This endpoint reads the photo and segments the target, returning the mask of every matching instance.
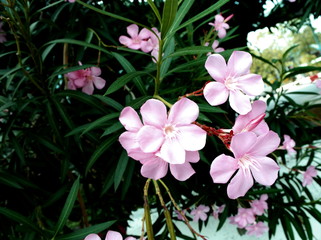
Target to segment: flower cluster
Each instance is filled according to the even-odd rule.
[[[286,150],[289,155],[295,154],[297,152],[294,149],[296,143],[295,142],[289,135],[284,135],[284,139],[283,144],[279,149],[283,149]]]
[[[209,207],[202,204],[191,210],[190,214],[193,218],[194,223],[195,222],[200,220],[202,221],[206,221],[208,217],[208,213],[210,212],[210,207]],[[214,219],[218,219],[220,213],[222,213],[225,208],[225,205],[217,206],[213,205],[215,206],[212,206],[213,211],[212,214],[214,218]],[[184,219],[181,214],[177,211],[176,210],[177,216],[177,218],[180,220],[184,220]],[[186,214],[186,210],[183,210],[183,213]]]
[[[219,14],[215,16],[215,21],[213,23],[209,23],[209,25],[213,26],[216,31],[217,31],[219,39],[220,38],[224,38],[226,35],[226,30],[229,29],[229,25],[226,22],[234,16],[232,15],[231,15],[225,19],[221,14]]]
[[[168,165],[173,176],[177,179],[183,181],[187,179],[195,173],[190,163],[198,162],[200,157],[198,151],[204,147],[206,139],[206,132],[193,123],[197,118],[199,113],[199,109],[196,103],[186,98],[182,98],[172,106],[168,115],[166,107],[160,100],[151,99],[145,102],[142,106],[140,110],[142,116],[143,124],[134,109],[130,107],[124,108],[120,115],[120,121],[127,131],[120,135],[119,140],[121,144],[126,150],[129,156],[136,160],[140,161],[143,165],[141,169],[141,174],[145,177],[155,179],[159,179],[165,176],[168,170]]]
[[[268,198],[267,194],[262,194],[259,200],[253,200],[250,204],[251,208],[239,208],[238,211],[237,215],[229,217],[230,223],[235,225],[239,228],[244,228],[247,230],[247,234],[250,235],[260,236],[269,229],[268,228],[263,222],[257,222],[256,220],[256,216],[260,216],[264,214],[265,210],[267,210],[268,206],[266,201]]]
[[[127,47],[131,49],[138,50],[140,50],[146,53],[151,52],[153,59],[157,62],[158,58],[159,48],[159,44],[160,32],[156,29],[158,28],[152,28],[151,31],[145,28],[144,28],[140,31],[139,32],[139,28],[136,24],[132,24],[127,27],[127,32],[130,37],[124,36],[123,35],[119,37],[119,42]]]
[[[78,88],[82,88],[82,92],[83,92],[89,95],[92,95],[94,91],[94,85],[97,89],[101,89],[105,86],[106,82],[103,78],[99,77],[101,74],[101,69],[98,67],[92,67],[84,69],[83,69],[67,73],[66,76],[68,80],[68,83],[67,88],[71,90],[75,90]]]

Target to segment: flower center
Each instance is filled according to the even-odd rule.
[[[237,86],[237,81],[236,79],[232,77],[228,77],[225,81],[225,85],[229,90],[233,91],[238,89]]]
[[[238,163],[240,168],[245,169],[249,169],[250,165],[251,166],[255,168],[257,168],[256,166],[260,164],[254,159],[254,158],[247,154],[246,154],[237,160],[239,160],[239,162]]]
[[[178,131],[175,127],[176,126],[172,125],[168,124],[169,125],[165,125],[164,129],[163,129],[166,136],[166,137],[171,139],[176,137],[179,132]]]

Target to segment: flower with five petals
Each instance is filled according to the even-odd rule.
[[[279,166],[277,164],[274,160],[266,156],[279,147],[280,139],[277,134],[270,130],[267,134],[258,136],[252,132],[248,132],[240,133],[234,136],[231,141],[230,149],[234,155],[234,159],[233,157],[222,154],[215,158],[211,165],[210,174],[214,183],[227,183],[232,176],[227,188],[227,193],[229,198],[234,199],[245,195],[249,189],[253,186],[253,177],[260,184],[268,186],[272,185],[275,181],[278,175]],[[235,172],[237,173],[232,177]]]
[[[251,104],[248,96],[258,96],[264,89],[264,84],[261,76],[257,74],[253,74],[249,73],[252,62],[252,58],[249,53],[241,51],[233,51],[226,65],[225,59],[220,54],[213,54],[208,57],[205,64],[205,67],[210,75],[215,80],[205,85],[203,93],[205,98],[210,105],[215,106],[225,103],[229,99],[230,107],[238,113],[243,115],[251,111]]]

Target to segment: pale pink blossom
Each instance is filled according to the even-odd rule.
[[[177,210],[175,210],[175,212],[177,215],[177,219],[180,220],[184,220],[184,218],[182,214]],[[185,215],[186,210],[182,210],[181,212]]]
[[[106,82],[103,78],[99,77],[101,74],[101,69],[98,67],[91,67],[89,68],[83,69],[67,73],[66,76],[68,79],[68,89],[72,90],[76,90],[78,88],[82,88],[82,91],[87,94],[92,95],[94,91],[94,85],[97,89],[101,89],[105,86]]]
[[[223,212],[225,208],[225,204],[222,205],[218,207],[214,208],[213,213],[213,215],[214,219],[218,219],[219,215],[219,214]]]
[[[226,35],[226,29],[229,29],[229,25],[226,23],[232,16],[232,15],[225,19],[221,14],[219,14],[215,16],[215,20],[214,23],[209,23],[209,25],[213,26],[218,33],[218,37],[220,38],[224,38]]]
[[[312,183],[313,179],[313,178],[317,176],[317,171],[315,167],[314,166],[310,166],[305,170],[307,171],[303,172],[303,181],[302,185],[305,186],[310,185]]]
[[[130,37],[124,36],[125,35],[120,36],[119,41],[122,44],[126,46],[131,49],[137,50],[142,48],[147,40],[151,37],[151,31],[147,30],[149,29],[143,28],[139,33],[139,28],[136,24],[132,24],[127,27],[127,32]]]
[[[251,209],[255,215],[261,216],[264,212],[264,211],[268,209],[268,206],[266,200],[268,199],[268,195],[266,194],[263,194],[258,201],[257,199],[252,201],[250,204],[251,205]]]
[[[258,100],[253,102],[251,111],[244,115],[240,115],[236,118],[235,123],[233,127],[233,133],[236,134],[243,132],[251,131],[257,134],[258,136],[261,135],[268,133],[269,129],[269,128],[265,121],[264,120],[266,108],[266,104],[264,101]]]
[[[203,221],[205,221],[207,218],[208,217],[207,214],[210,210],[211,209],[207,206],[203,205],[200,205],[191,211],[191,213],[192,217],[193,215],[193,221],[198,221],[200,219]]]
[[[225,49],[221,47],[217,47],[219,46],[219,41],[218,40],[214,40],[212,46],[213,51],[217,53],[219,52],[223,52]]]
[[[296,151],[294,149],[295,145],[295,141],[289,136],[288,135],[284,135],[284,139],[283,144],[279,149],[283,149],[287,150],[288,154],[291,155],[296,153]]]
[[[247,230],[246,234],[248,235],[260,237],[264,233],[268,231],[268,227],[262,222],[259,222],[252,224],[245,227],[246,231]]]
[[[105,240],[123,240],[123,238],[121,234],[119,232],[113,231],[109,230],[111,231],[108,231],[106,235]],[[98,236],[100,235],[94,234],[89,234],[89,236],[88,234],[84,240],[103,240]],[[125,238],[125,240],[135,240],[137,239],[132,237],[129,237]]]
[[[160,100],[151,99],[145,102],[141,107],[140,112],[142,116],[143,125],[138,115],[131,107],[127,107],[121,112],[120,121],[127,131],[120,135],[119,140],[121,144],[126,150],[129,156],[142,163],[141,174],[145,177],[154,179],[158,179],[164,177],[168,170],[168,163],[171,172],[176,179],[183,181],[187,179],[195,173],[189,162],[199,162],[199,155],[198,151],[204,147],[206,139],[206,132],[199,127],[192,123],[197,119],[199,112],[197,104],[187,98],[183,98],[175,103],[168,114],[165,106]]]
[[[67,1],[70,3],[74,3],[76,1],[74,0],[64,0]]]
[[[273,184],[277,178],[279,169],[279,167],[274,160],[266,156],[279,147],[280,139],[277,134],[270,130],[267,134],[258,136],[252,132],[245,132],[237,134],[232,137],[230,148],[234,155],[234,159],[233,157],[222,154],[215,158],[211,165],[210,174],[214,183],[227,183],[232,176],[227,188],[227,193],[230,199],[235,199],[245,195],[249,189],[253,186],[253,177],[259,183],[263,185],[269,186]],[[235,172],[237,173],[232,177]]]
[[[203,92],[205,98],[210,105],[215,106],[225,103],[229,99],[230,106],[238,113],[243,115],[248,113],[252,109],[249,96],[258,96],[264,89],[264,84],[261,76],[257,74],[250,74],[250,67],[252,63],[252,58],[249,53],[241,51],[233,51],[226,65],[225,59],[220,54],[213,54],[208,57],[205,64],[205,68],[214,80],[206,85]]]
[[[6,33],[4,32],[2,28],[3,26],[3,22],[0,21],[0,43],[3,43],[7,41],[6,37]]]
[[[248,208],[239,208],[238,211],[237,215],[232,219],[232,223],[237,225],[239,228],[243,228],[247,226],[249,224],[251,224],[255,222],[255,216],[252,210]]]

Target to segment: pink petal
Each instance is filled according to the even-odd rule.
[[[141,173],[144,177],[149,178],[156,180],[162,178],[167,174],[168,168],[168,163],[164,161],[160,158],[157,157],[144,163],[142,167],[141,168]]]
[[[223,83],[225,81],[227,74],[227,67],[225,59],[219,54],[211,54],[207,59],[205,63],[205,67],[212,78],[219,82]]]
[[[151,42],[151,40],[147,40],[149,41],[142,41],[141,44],[141,50],[146,53],[147,53],[153,50],[153,46]]]
[[[130,236],[130,237],[125,238],[125,240],[138,240],[135,238]]]
[[[96,76],[100,76],[101,74],[101,69],[98,67],[92,67],[90,68],[91,74],[91,75]]]
[[[186,162],[182,164],[170,164],[170,170],[172,174],[176,179],[180,181],[184,181],[191,177],[195,172],[190,163]]]
[[[168,122],[174,124],[189,124],[195,121],[197,118],[199,114],[199,108],[197,104],[191,100],[187,98],[183,98],[178,101],[171,107],[170,112],[168,118]]]
[[[143,28],[138,35],[139,38],[143,40],[148,40],[146,39],[150,38],[153,33],[149,30],[145,28]]]
[[[135,131],[137,132],[143,125],[137,113],[133,108],[129,107],[125,107],[121,112],[119,119],[119,120],[126,130],[131,131]]]
[[[254,178],[257,182],[263,185],[268,186],[272,185],[274,183],[278,176],[279,167],[276,162],[272,159],[268,157],[264,157],[260,158],[256,158],[257,164],[253,165],[255,166],[250,165],[250,168]]]
[[[101,238],[96,234],[90,234],[86,236],[84,240],[101,240]]]
[[[221,39],[225,37],[226,35],[226,31],[222,26],[219,30],[218,28],[218,37]]]
[[[137,133],[134,133],[132,132],[127,131],[123,133],[119,136],[119,141],[122,146],[127,152],[128,154],[133,150],[135,150],[135,152],[138,147],[139,149],[139,145],[136,138],[137,138]]]
[[[253,179],[249,169],[239,169],[239,170],[228,185],[227,190],[228,197],[232,199],[236,199],[236,198],[244,196],[247,192],[253,185]]]
[[[252,146],[257,142],[257,135],[252,132],[244,132],[234,135],[232,138],[230,147],[236,158],[240,158],[242,157],[251,150]]]
[[[237,160],[231,157],[224,154],[221,154],[213,160],[210,170],[210,174],[212,178],[214,183],[226,183],[231,177],[238,168],[239,168]]]
[[[110,230],[109,232],[108,230],[105,240],[123,240],[122,236],[119,232],[113,231]]]
[[[94,77],[93,80],[93,82],[95,86],[97,89],[101,89],[104,88],[104,87],[106,83],[106,81],[100,77]]]
[[[189,125],[177,127],[180,133],[178,136],[178,140],[179,142],[182,146],[184,150],[189,151],[195,151],[200,150],[205,146],[207,134],[204,130],[197,126],[193,124],[189,124]]]
[[[240,51],[234,51],[231,55],[229,59],[227,64],[230,75],[235,76],[241,76],[249,73],[251,65],[252,65],[252,57],[248,52]]]
[[[82,88],[82,92],[83,92],[89,95],[92,95],[94,91],[94,86],[92,81],[90,81]]]
[[[144,124],[150,125],[161,128],[164,127],[164,126],[167,121],[167,110],[165,105],[161,101],[154,99],[148,99],[142,106],[140,110],[143,120]]]
[[[197,151],[186,151],[186,160],[184,161],[189,162],[195,163],[198,162],[200,159],[199,152]]]
[[[252,108],[249,98],[240,91],[236,90],[237,91],[230,91],[230,95],[229,100],[230,105],[233,110],[242,115],[247,114]]]
[[[127,27],[127,32],[131,38],[134,38],[138,36],[139,27],[135,24],[132,24]]]
[[[122,45],[129,46],[133,43],[133,40],[130,38],[126,36],[123,36],[123,35],[119,37],[119,41]]]
[[[252,96],[256,96],[260,94],[264,91],[264,83],[262,79],[261,75],[255,74],[247,74],[237,78],[238,82],[238,87],[246,94]]]
[[[255,145],[253,145],[253,146],[249,153],[253,156],[265,156],[277,149],[280,143],[280,139],[278,135],[274,132],[273,131],[269,131],[267,134],[259,136]]]
[[[217,14],[216,16],[215,14],[215,22],[220,23],[224,22],[224,18],[221,14]]]
[[[186,155],[185,151],[181,145],[177,140],[178,139],[172,138],[174,139],[166,139],[163,144],[160,151],[160,157],[170,164],[183,164],[185,161]]]
[[[229,92],[225,85],[219,82],[209,82],[205,87],[203,91],[204,96],[207,101],[210,105],[215,106],[220,105],[226,102],[228,98],[229,94]]]
[[[139,145],[143,152],[149,153],[158,151],[164,141],[164,136],[163,132],[159,129],[152,126],[145,125],[140,129],[138,133],[137,138]]]

